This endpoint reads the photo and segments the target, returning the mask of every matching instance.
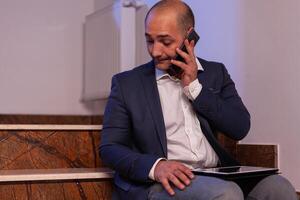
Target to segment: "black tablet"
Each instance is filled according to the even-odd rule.
[[[211,176],[220,178],[228,180],[232,180],[237,179],[254,177],[265,176],[276,174],[278,174],[278,168],[267,168],[263,167],[243,166],[233,166],[229,167],[225,167],[207,168],[200,168],[192,170],[194,174],[198,175]]]

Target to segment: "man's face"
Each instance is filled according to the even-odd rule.
[[[153,59],[155,63],[156,68],[163,70],[166,70],[171,64],[170,60],[176,56],[176,48],[180,46],[184,39],[184,35],[178,25],[176,21],[176,14],[173,12],[166,12],[152,11],[148,17],[145,24],[145,35],[147,43],[147,48],[150,55]]]

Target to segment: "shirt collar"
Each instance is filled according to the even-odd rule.
[[[168,77],[173,80],[177,80],[177,78],[173,77],[170,76],[166,71],[158,69],[159,68],[155,68],[156,78],[156,80],[159,80],[164,77]],[[198,70],[203,71],[204,71],[204,70],[201,64],[197,58],[196,57],[196,62],[198,69]]]

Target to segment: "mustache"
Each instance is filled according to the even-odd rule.
[[[164,61],[170,61],[172,59],[168,57],[168,58],[155,59],[153,60],[157,63]]]

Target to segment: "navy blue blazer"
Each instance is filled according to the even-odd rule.
[[[154,182],[148,178],[149,171],[156,160],[161,157],[167,158],[167,150],[166,133],[156,80],[154,62],[152,61],[131,70],[115,75],[112,79],[111,93],[105,110],[100,148],[99,147],[100,156],[104,163],[113,168],[116,172],[114,180],[116,187],[116,191],[121,195],[122,199],[147,199],[147,190]],[[250,116],[235,88],[235,84],[231,79],[224,65],[220,63],[206,61],[202,59],[198,58],[205,71],[199,71],[198,78],[203,87],[198,97],[191,103],[198,117],[203,133],[219,157],[221,167],[239,164],[219,145],[216,139],[215,131],[217,130],[238,141],[247,135],[250,127]]]

